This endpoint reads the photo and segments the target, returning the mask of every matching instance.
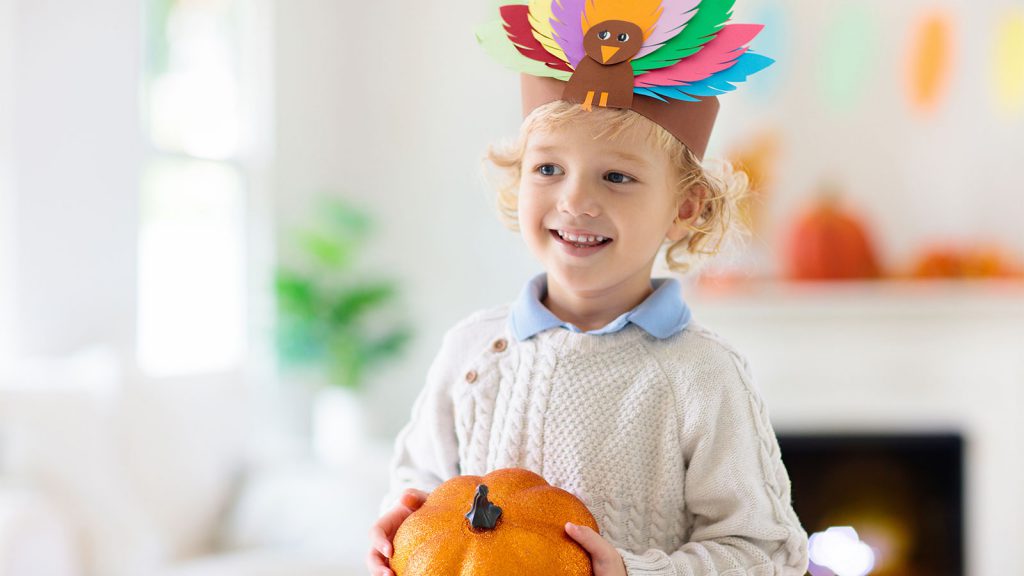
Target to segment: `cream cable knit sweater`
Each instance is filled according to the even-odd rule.
[[[409,486],[430,492],[444,480],[460,474],[480,475],[504,467],[523,467],[539,473],[551,483],[578,495],[597,518],[602,534],[620,550],[630,575],[757,576],[805,574],[807,566],[807,538],[791,506],[789,481],[764,404],[753,385],[745,359],[715,335],[695,323],[668,339],[658,340],[632,324],[613,334],[589,335],[554,328],[518,343],[507,330],[508,305],[475,313],[449,330],[428,374],[426,386],[414,404],[411,420],[398,436],[392,471],[392,491],[384,505],[390,505]]]

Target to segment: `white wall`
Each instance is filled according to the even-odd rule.
[[[18,280],[17,308],[14,324],[15,348],[26,354],[63,354],[93,343],[110,343],[128,358],[134,348],[137,196],[141,147],[138,104],[142,20],[139,3],[132,0],[96,0],[88,2],[64,2],[56,0],[13,0],[15,36],[14,98],[18,108],[13,124],[13,161],[17,167],[16,250],[13,267]]]
[[[14,306],[13,244],[15,237],[13,211],[13,194],[14,178],[12,160],[13,149],[12,138],[12,127],[14,119],[13,83],[15,59],[14,46],[13,0],[0,0],[0,364],[8,364],[5,358],[11,355],[11,343]]]
[[[393,433],[408,417],[408,409],[445,330],[472,310],[513,299],[523,283],[536,268],[518,236],[505,230],[497,219],[491,195],[479,177],[479,160],[488,142],[516,134],[520,120],[517,76],[493,65],[478,48],[472,30],[492,15],[487,2],[440,6],[436,3],[340,2],[329,0],[291,0],[277,3],[277,53],[277,220],[280,233],[306,215],[313,194],[326,190],[365,202],[381,219],[380,235],[367,259],[401,279],[412,322],[418,330],[413,348],[400,365],[379,376],[374,391],[374,416],[381,433]]]

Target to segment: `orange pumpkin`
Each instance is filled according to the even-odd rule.
[[[936,246],[925,250],[913,265],[911,276],[917,279],[956,278],[962,276],[963,258],[960,252],[950,247]]]
[[[460,476],[448,480],[431,493],[424,505],[405,520],[394,537],[394,553],[389,565],[396,576],[436,576],[466,574],[477,576],[493,576],[511,574],[522,576],[591,576],[592,568],[588,554],[564,532],[566,522],[587,526],[598,531],[596,521],[583,503],[570,493],[550,485],[540,476],[527,470],[511,468],[494,471],[484,476]]]
[[[843,209],[835,193],[829,193],[814,204],[798,219],[788,238],[786,249],[787,259],[787,275],[790,279],[801,280],[873,279],[880,277],[880,270],[872,241],[866,227],[859,218]]]
[[[1016,263],[1008,251],[996,245],[979,245],[968,251],[963,270],[964,275],[969,278],[1013,278],[1019,274]]]
[[[967,279],[1012,278],[1020,276],[1019,267],[1007,250],[993,244],[982,244],[969,247],[957,247],[950,245],[933,245],[924,249],[913,265],[911,276],[918,279]]]

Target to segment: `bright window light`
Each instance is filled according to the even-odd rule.
[[[239,55],[234,2],[226,0],[182,1],[155,0],[154,12],[158,20],[152,31],[153,36],[148,64],[150,80],[148,87],[149,127],[153,144],[158,150],[179,152],[191,156],[210,159],[230,159],[236,156],[239,148],[239,131],[241,112],[239,85]]]
[[[189,155],[203,158],[220,159],[231,158],[238,150],[238,134],[236,86],[233,80],[214,70],[197,70],[189,73],[169,74],[154,81],[152,88],[152,102],[155,114],[152,118],[153,141],[160,147],[179,149]]]
[[[145,116],[150,153],[143,176],[138,254],[138,324],[137,343],[140,367],[151,376],[182,375],[238,369],[245,349],[246,183],[240,168],[242,109],[240,101],[241,70],[240,3],[235,0],[147,0],[147,49],[144,79]]]
[[[139,356],[142,369],[153,376],[162,376],[223,370],[238,366],[244,349],[244,229],[243,185],[239,173],[229,165],[205,161],[159,159],[151,163],[144,177],[139,252]]]

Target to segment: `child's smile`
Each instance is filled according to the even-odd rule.
[[[612,239],[588,230],[571,229],[569,230],[550,230],[550,232],[564,247],[566,252],[573,256],[585,257],[590,256],[596,253],[613,241]]]
[[[672,164],[666,153],[642,135],[625,131],[613,138],[597,134],[599,122],[584,121],[564,124],[553,130],[539,130],[529,135],[524,153],[518,200],[519,228],[532,253],[541,261],[548,275],[548,300],[543,302],[565,321],[599,322],[612,319],[640,303],[651,292],[650,275],[654,260],[664,240],[678,238],[679,203]]]

